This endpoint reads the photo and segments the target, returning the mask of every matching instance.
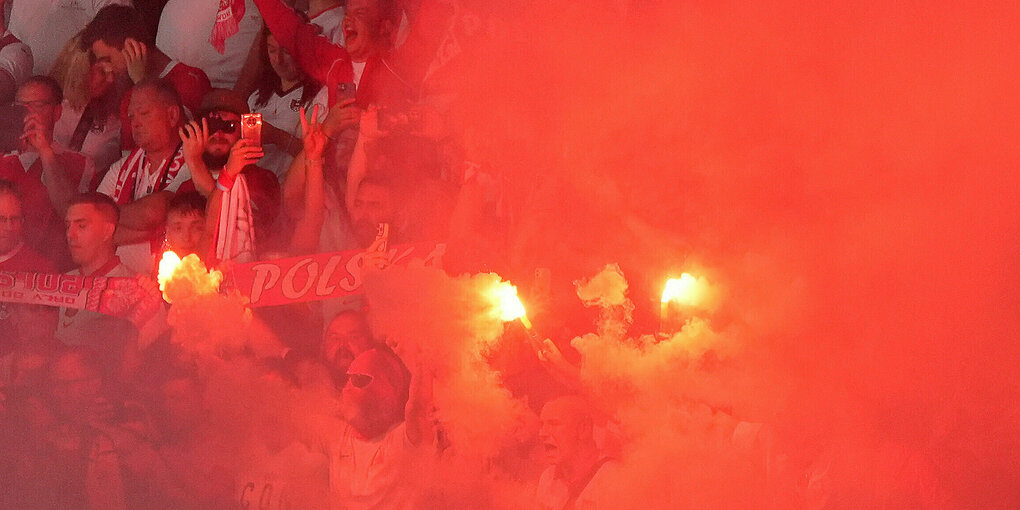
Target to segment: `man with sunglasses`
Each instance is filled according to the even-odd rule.
[[[206,248],[202,251],[217,260],[254,261],[256,233],[262,243],[267,240],[271,222],[276,218],[280,203],[280,187],[274,173],[255,165],[264,154],[260,141],[241,138],[241,115],[249,112],[248,105],[238,93],[227,89],[213,89],[203,100],[197,119],[184,126],[180,131],[185,159],[191,170],[194,188],[209,199],[207,218],[218,217],[215,229],[206,233]],[[186,191],[190,186],[181,188]]]
[[[350,510],[367,510],[381,508],[404,510],[420,508],[420,495],[427,482],[418,466],[433,453],[428,450],[435,444],[436,432],[429,411],[431,407],[431,379],[425,378],[420,366],[412,364],[415,369],[413,377],[398,356],[386,348],[373,348],[361,353],[350,363],[341,393],[340,411],[346,425],[326,446],[329,468],[331,503]]]

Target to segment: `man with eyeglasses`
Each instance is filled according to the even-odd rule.
[[[46,76],[32,76],[20,87],[16,95],[16,102],[28,111],[24,118],[24,131],[17,150],[0,157],[0,177],[14,183],[22,194],[25,213],[25,230],[32,233],[29,245],[41,252],[67,252],[62,237],[62,216],[70,199],[78,192],[87,190],[95,172],[94,165],[91,159],[79,153],[66,149],[53,140],[53,128],[61,114],[62,90],[55,80]]]

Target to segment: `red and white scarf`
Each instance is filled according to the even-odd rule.
[[[245,0],[219,0],[219,5],[215,21],[209,41],[221,55],[225,52],[225,41],[230,37],[238,33],[240,23],[243,18],[246,9]]]
[[[140,175],[148,175],[151,165],[143,149],[138,148],[131,153],[125,163],[120,167],[115,187],[113,199],[120,205],[124,205],[134,201],[137,182]],[[159,168],[157,179],[151,189],[147,190],[147,194],[164,190],[177,176],[184,164],[184,156],[180,144],[171,157],[164,161]]]
[[[255,261],[255,233],[251,199],[247,181],[243,173],[237,177],[230,190],[222,193],[216,236],[215,253],[217,260],[222,261],[230,260],[239,263]]]

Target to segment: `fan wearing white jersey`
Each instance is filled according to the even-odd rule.
[[[247,100],[252,113],[261,113],[263,117],[262,135],[265,155],[258,165],[273,172],[281,182],[293,158],[301,151],[299,110],[303,108],[310,112],[314,104],[320,104],[319,112],[326,112],[326,96],[320,84],[301,70],[292,56],[280,46],[274,36],[265,29],[262,48],[263,72],[256,90]]]

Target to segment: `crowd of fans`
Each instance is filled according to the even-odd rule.
[[[450,6],[429,0],[71,0],[0,0],[0,101],[5,153],[0,160],[0,271],[153,278],[163,251],[198,255],[210,267],[297,255],[356,249],[375,250],[379,224],[389,224],[389,244],[469,238],[480,234],[480,226],[499,223],[496,191],[446,121],[443,106],[456,91],[447,89],[437,42]],[[342,418],[327,436],[308,440],[253,427],[218,427],[208,421],[207,382],[173,343],[165,312],[143,325],[86,310],[4,302],[0,311],[0,508],[273,508],[422,509],[421,459],[443,454],[443,435],[431,415],[428,374],[399,356],[369,329],[364,300],[356,297],[258,311],[287,347],[279,357],[251,357],[256,377],[278,377],[297,387],[316,373],[325,374]],[[596,445],[594,412],[577,396],[545,394],[532,400],[543,426],[532,442],[552,467],[517,469],[515,476],[537,488],[542,509],[586,508],[609,458]],[[263,122],[259,141],[241,137],[241,116],[260,112]],[[253,428],[255,439],[229,436]],[[524,453],[525,466],[541,455]]]

